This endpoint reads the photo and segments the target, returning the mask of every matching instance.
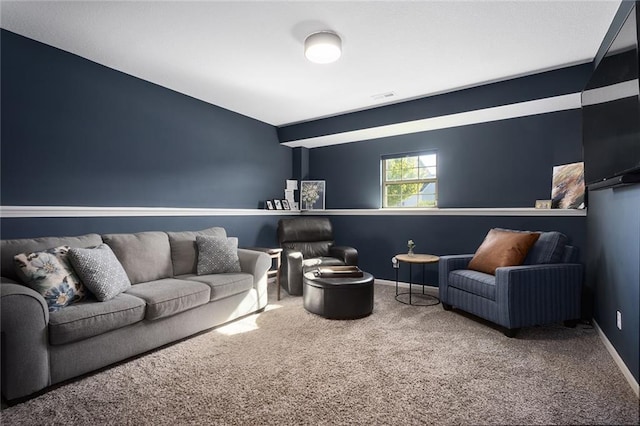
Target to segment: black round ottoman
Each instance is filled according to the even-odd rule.
[[[313,313],[329,319],[355,319],[367,316],[373,311],[374,285],[374,278],[371,274],[364,272],[362,277],[343,277],[335,278],[317,277],[312,271],[304,273],[303,280],[303,305],[306,310]]]

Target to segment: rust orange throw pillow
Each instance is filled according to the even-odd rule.
[[[515,266],[521,265],[530,249],[538,239],[540,235],[539,233],[515,232],[493,229],[491,229],[480,246],[469,264],[468,269],[474,270],[490,274],[495,274],[496,267]]]

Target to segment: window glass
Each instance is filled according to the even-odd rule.
[[[437,207],[437,153],[417,153],[382,160],[383,179],[382,180],[383,208]]]

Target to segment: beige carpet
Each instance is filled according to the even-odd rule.
[[[285,425],[382,424],[387,425],[438,424],[639,424],[638,400],[598,338],[596,331],[583,325],[571,330],[560,325],[524,329],[515,340],[507,338],[498,330],[459,313],[443,311],[441,305],[426,307],[407,306],[394,301],[394,287],[376,285],[374,313],[370,317],[352,321],[329,321],[304,311],[301,298],[285,296],[280,302],[273,301],[267,311],[68,384],[1,412],[2,425],[35,424],[146,424]]]

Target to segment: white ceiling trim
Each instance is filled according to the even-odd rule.
[[[584,91],[583,96],[583,103],[585,106],[599,104],[626,98],[627,97],[636,97],[640,95],[640,87],[638,79],[637,79],[611,85],[605,87],[601,87]]]
[[[381,138],[415,133],[488,122],[573,109],[581,108],[581,93],[576,93],[494,107],[440,116],[381,126],[285,142],[282,145],[293,147],[315,148]]]

